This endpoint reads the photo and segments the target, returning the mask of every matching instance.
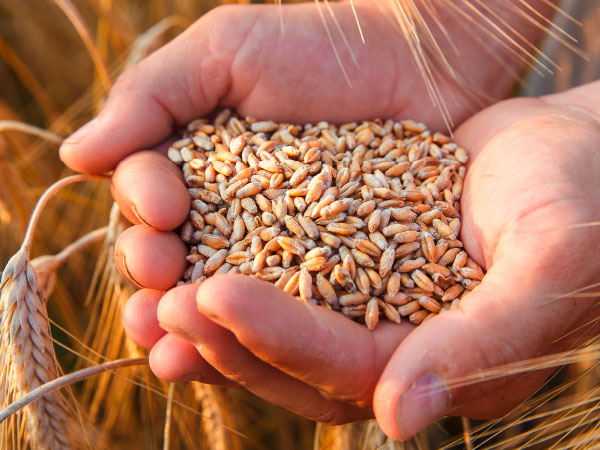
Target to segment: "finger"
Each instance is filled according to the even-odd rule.
[[[546,235],[546,248],[540,248],[540,242],[523,243],[506,248],[504,240],[500,240],[496,254],[503,255],[491,268],[480,286],[462,300],[460,307],[424,323],[402,342],[385,369],[375,390],[374,409],[378,422],[389,436],[398,439],[407,439],[432,422],[477,398],[484,398],[506,385],[512,379],[504,375],[515,373],[504,370],[487,377],[478,375],[496,367],[527,360],[540,354],[588,310],[590,304],[570,297],[553,302],[557,292],[563,292],[565,269],[548,263],[557,250],[556,245],[564,245],[563,238],[554,243]],[[510,403],[514,406],[531,394],[531,389],[514,392]]]
[[[240,344],[231,332],[209,320],[196,309],[196,298],[197,286],[187,285],[170,290],[163,298],[158,308],[158,317],[162,327],[194,343],[201,355],[216,369],[224,375],[265,400],[317,421],[329,423],[343,423],[370,417],[370,411],[357,408],[339,401],[325,399],[318,391],[302,382],[281,372],[257,358]],[[297,354],[298,359],[302,359],[301,355]]]
[[[176,233],[157,231],[142,225],[138,225],[129,228],[120,235],[115,247],[115,264],[122,275],[139,287],[146,287],[151,289],[166,290],[175,285],[181,278],[187,264],[186,259],[187,249]]]
[[[238,341],[260,359],[336,398],[365,407],[371,406],[373,388],[385,364],[395,348],[413,329],[413,325],[384,323],[378,326],[374,333],[337,313],[317,306],[301,303],[279,288],[251,277],[226,275],[213,277],[205,281],[200,287],[197,300],[199,310],[215,322],[234,333]]]
[[[110,170],[123,158],[136,151],[150,148],[167,138],[178,126],[185,124],[198,117],[205,116],[217,106],[220,98],[227,91],[229,83],[229,68],[235,51],[245,36],[244,30],[252,25],[252,21],[240,24],[239,33],[229,34],[228,38],[220,41],[218,46],[210,45],[209,38],[214,27],[214,13],[205,15],[184,33],[121,75],[112,89],[105,105],[97,118],[69,137],[60,148],[60,155],[65,164],[77,171],[98,173]]]
[[[123,310],[123,323],[125,330],[129,337],[139,345],[147,349],[152,348],[157,341],[165,335],[165,331],[160,327],[157,317],[157,306],[164,292],[150,289],[141,289],[133,294],[128,300]]]
[[[156,342],[151,351],[149,357],[149,364],[154,374],[159,378],[165,381],[176,382],[198,381],[203,383],[217,385],[234,388],[239,388],[239,386],[225,377],[217,371],[205,360],[200,355],[194,346],[185,340],[173,334],[166,334]]]
[[[186,218],[190,208],[189,195],[182,179],[181,173],[173,163],[160,153],[148,151],[134,154],[123,161],[119,164],[112,178],[113,195],[125,217],[133,223],[143,223],[151,227],[165,231],[173,230],[181,224]]]

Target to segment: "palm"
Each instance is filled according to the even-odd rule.
[[[359,9],[361,25],[367,44],[362,44],[352,11],[348,4],[333,4],[333,10],[348,39],[352,54],[334,29],[334,41],[330,41],[324,25],[314,4],[297,5],[283,10],[283,33],[278,12],[275,8],[230,9],[217,16],[211,42],[228,42],[227,47],[236,46],[235,54],[232,58],[230,89],[220,103],[236,108],[243,114],[285,121],[300,122],[325,120],[339,123],[376,117],[408,117],[425,121],[432,126],[444,127],[439,110],[429,99],[426,87],[416,66],[403,63],[412,58],[409,48],[401,43],[402,37],[390,35],[385,16],[371,4],[365,1]],[[455,120],[463,120],[469,107],[453,105],[452,113]],[[232,28],[241,29],[244,41],[232,44],[228,34]],[[500,96],[510,81],[506,78],[497,91]],[[332,45],[339,54],[338,60]]]

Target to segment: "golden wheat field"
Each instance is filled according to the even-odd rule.
[[[98,113],[111,86],[121,72],[179,34],[203,14],[222,3],[216,0],[0,0],[0,266],[13,276],[2,287],[0,342],[0,408],[5,408],[31,390],[62,375],[82,370],[80,381],[47,393],[24,409],[0,416],[0,449],[52,448],[129,449],[313,449],[317,450],[436,449],[600,449],[600,336],[569,352],[498,369],[491,377],[550,367],[558,369],[539,392],[501,419],[489,421],[445,417],[406,443],[390,441],[374,421],[337,426],[319,425],[261,400],[245,392],[196,383],[165,383],[157,379],[147,366],[147,352],[127,338],[121,322],[121,309],[136,288],[122,278],[113,263],[114,243],[127,224],[113,204],[108,180],[75,175],[59,161],[58,148],[63,139]],[[541,95],[597,79],[600,73],[600,0],[565,0],[555,14],[555,26],[544,25],[554,37],[539,44],[542,50],[558,67],[547,73],[532,63],[517,91],[518,95]],[[37,202],[47,188],[60,179],[67,180],[44,199],[30,231],[27,225]],[[398,0],[398,9],[410,12],[413,0]],[[24,327],[10,326],[11,314],[15,322],[25,314]],[[429,48],[421,57],[436,58],[435,48]],[[329,29],[335,30],[335,21],[329,18]],[[314,7],[327,7],[327,0]],[[243,0],[237,3],[263,3]]]

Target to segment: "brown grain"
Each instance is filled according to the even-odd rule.
[[[401,123],[374,121],[337,127],[325,122],[305,126],[241,119],[228,113],[222,123],[194,120],[185,133],[168,151],[169,158],[182,169],[192,201],[189,219],[181,226],[181,236],[190,249],[187,259],[191,265],[184,275],[183,283],[200,282],[213,273],[241,273],[270,282],[305,302],[323,305],[374,328],[381,317],[398,323],[403,315],[415,324],[458,306],[458,301],[478,285],[485,274],[468,256],[458,236],[460,229],[460,203],[467,153],[442,134],[429,132],[424,125],[411,121]]]

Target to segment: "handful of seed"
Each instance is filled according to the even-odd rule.
[[[211,122],[202,118],[189,124],[183,138],[172,145],[168,152],[169,158],[181,167],[192,200],[189,218],[181,227],[181,237],[190,249],[187,259],[190,264],[180,284],[197,283],[216,273],[242,273],[270,282],[302,301],[322,305],[362,322],[372,330],[382,316],[398,324],[403,316],[417,324],[453,307],[481,281],[484,271],[466,254],[458,237],[460,226],[459,202],[466,170],[467,153],[444,135],[431,132],[422,124],[411,121],[372,121],[335,126],[325,122],[304,125],[280,124],[270,121],[242,120],[225,109]]]

